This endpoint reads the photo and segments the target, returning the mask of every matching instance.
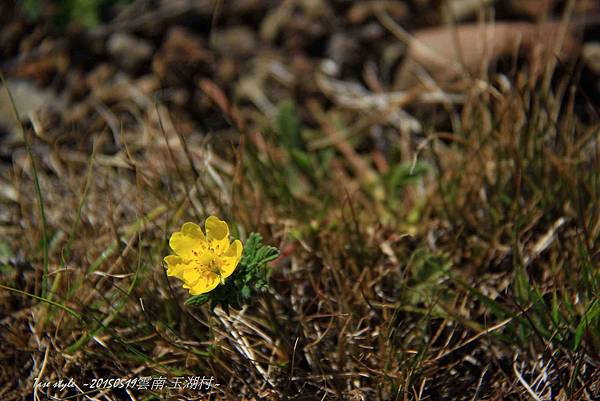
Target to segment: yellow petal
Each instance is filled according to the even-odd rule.
[[[210,291],[217,287],[220,282],[218,275],[211,272],[207,273],[199,280],[193,285],[189,285],[189,291],[190,295],[199,295]]]
[[[184,282],[184,287],[190,288],[194,286],[204,279],[204,275],[200,273],[197,269],[187,269],[182,272],[182,273],[179,278]]]
[[[173,255],[169,255],[164,258],[164,262],[166,263],[167,267],[167,276],[173,276],[181,278],[184,270],[192,268],[189,261],[185,260],[179,256]]]
[[[196,257],[207,249],[207,241],[199,226],[190,222],[188,222],[183,224],[181,231],[173,233],[170,239],[169,244],[172,250],[179,256],[185,259],[191,259]]]
[[[225,278],[231,275],[235,269],[241,258],[243,248],[242,244],[240,240],[234,240],[231,244],[225,253],[221,256],[220,261],[219,268],[222,278]]]
[[[212,247],[216,255],[221,255],[228,249],[229,245],[229,229],[227,224],[223,221],[214,216],[209,216],[205,222],[206,237],[210,246]]]

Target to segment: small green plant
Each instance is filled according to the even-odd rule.
[[[227,314],[230,306],[236,309],[240,309],[245,304],[247,304],[258,295],[265,292],[269,287],[269,280],[270,270],[267,263],[279,257],[279,250],[274,247],[262,244],[262,236],[257,233],[251,233],[244,246],[243,254],[240,262],[234,273],[224,283],[208,293],[192,296],[185,303],[189,305],[201,305],[210,301],[211,310],[220,305]]]
[[[25,16],[31,20],[36,21],[43,16],[49,16],[57,27],[62,28],[72,24],[77,24],[89,29],[91,29],[99,25],[102,20],[102,16],[111,6],[130,2],[130,0],[21,0],[19,3],[20,8]]]

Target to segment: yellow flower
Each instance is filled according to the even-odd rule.
[[[180,231],[174,232],[170,238],[169,245],[175,254],[164,257],[167,268],[167,275],[176,277],[184,282],[183,288],[189,289],[190,295],[197,295],[211,291],[232,274],[241,258],[243,246],[240,240],[236,240],[230,243],[228,224],[214,216],[206,218],[205,224],[206,236],[198,225],[190,222],[184,223]]]

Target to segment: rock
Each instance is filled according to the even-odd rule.
[[[327,1],[323,0],[301,0],[297,3],[301,6],[308,19],[313,20],[324,18],[332,18],[334,15],[333,11]]]
[[[93,92],[98,88],[102,87],[105,83],[113,79],[117,72],[115,66],[109,63],[98,63],[93,70],[90,71],[85,78],[85,83],[89,91]]]
[[[248,14],[252,13],[261,12],[265,7],[265,3],[261,0],[232,0],[230,4],[230,8],[232,13],[237,14]]]
[[[500,21],[485,25],[477,23],[458,24],[453,27],[446,26],[422,29],[411,32],[412,38],[407,55],[396,80],[395,89],[404,89],[414,84],[418,69],[424,67],[437,82],[449,82],[468,73],[477,76],[482,66],[490,65],[501,57],[509,56],[515,52],[515,46],[518,46],[519,53],[528,56],[536,53],[544,60],[557,57],[561,60],[570,60],[579,53],[579,43],[576,39],[574,27],[567,27],[560,49],[555,49],[562,32],[561,21],[551,21],[539,24],[519,21]]]
[[[255,33],[247,27],[241,26],[234,27],[214,32],[211,44],[216,52],[222,55],[237,58],[241,58],[249,56],[256,52],[257,44],[257,39]]]
[[[362,2],[355,2],[350,8],[347,13],[348,21],[352,24],[363,24],[370,18],[374,17],[378,8],[386,12],[394,19],[400,21],[406,19],[409,14],[408,6],[402,2],[386,0],[374,0],[376,1]]]
[[[175,86],[188,84],[195,74],[211,64],[213,60],[212,54],[204,47],[203,39],[199,36],[182,27],[176,26],[170,29],[160,49],[155,55],[152,64],[153,71],[164,83]]]
[[[22,122],[26,122],[32,114],[47,109],[52,109],[58,111],[64,109],[64,101],[58,97],[51,91],[40,89],[30,82],[22,80],[12,80],[8,79],[7,85],[14,102],[20,118]],[[15,140],[19,135],[19,126],[15,118],[12,105],[5,88],[0,85],[0,127],[9,134],[11,140]]]
[[[600,75],[600,42],[590,42],[585,44],[584,45],[582,51],[582,58],[587,67],[595,73],[595,74]]]
[[[342,66],[357,60],[356,56],[360,51],[360,47],[356,39],[343,32],[335,32],[330,38],[327,45],[326,53],[328,57],[339,65]]]
[[[359,39],[363,42],[369,43],[373,43],[377,41],[382,41],[385,35],[385,32],[381,25],[376,23],[370,23],[360,27],[358,34]]]
[[[134,72],[144,65],[143,64],[148,63],[154,51],[153,46],[147,41],[126,33],[113,33],[108,40],[107,47],[108,52],[119,66],[130,72]]]

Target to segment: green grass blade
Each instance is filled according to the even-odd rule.
[[[62,304],[37,295],[33,294],[11,287],[0,284],[0,288],[26,296],[33,298],[51,305],[62,309],[77,319],[81,321],[83,320],[80,314],[68,307]]]
[[[31,147],[31,145],[21,122],[15,102],[9,89],[4,75],[0,72],[0,78],[10,101],[12,110],[17,123],[20,129],[31,164],[33,172],[35,189],[42,225],[43,268],[43,272],[41,290],[41,298],[46,298],[47,293],[48,281],[49,255],[47,222],[45,212],[44,201],[39,181],[37,168]]]

